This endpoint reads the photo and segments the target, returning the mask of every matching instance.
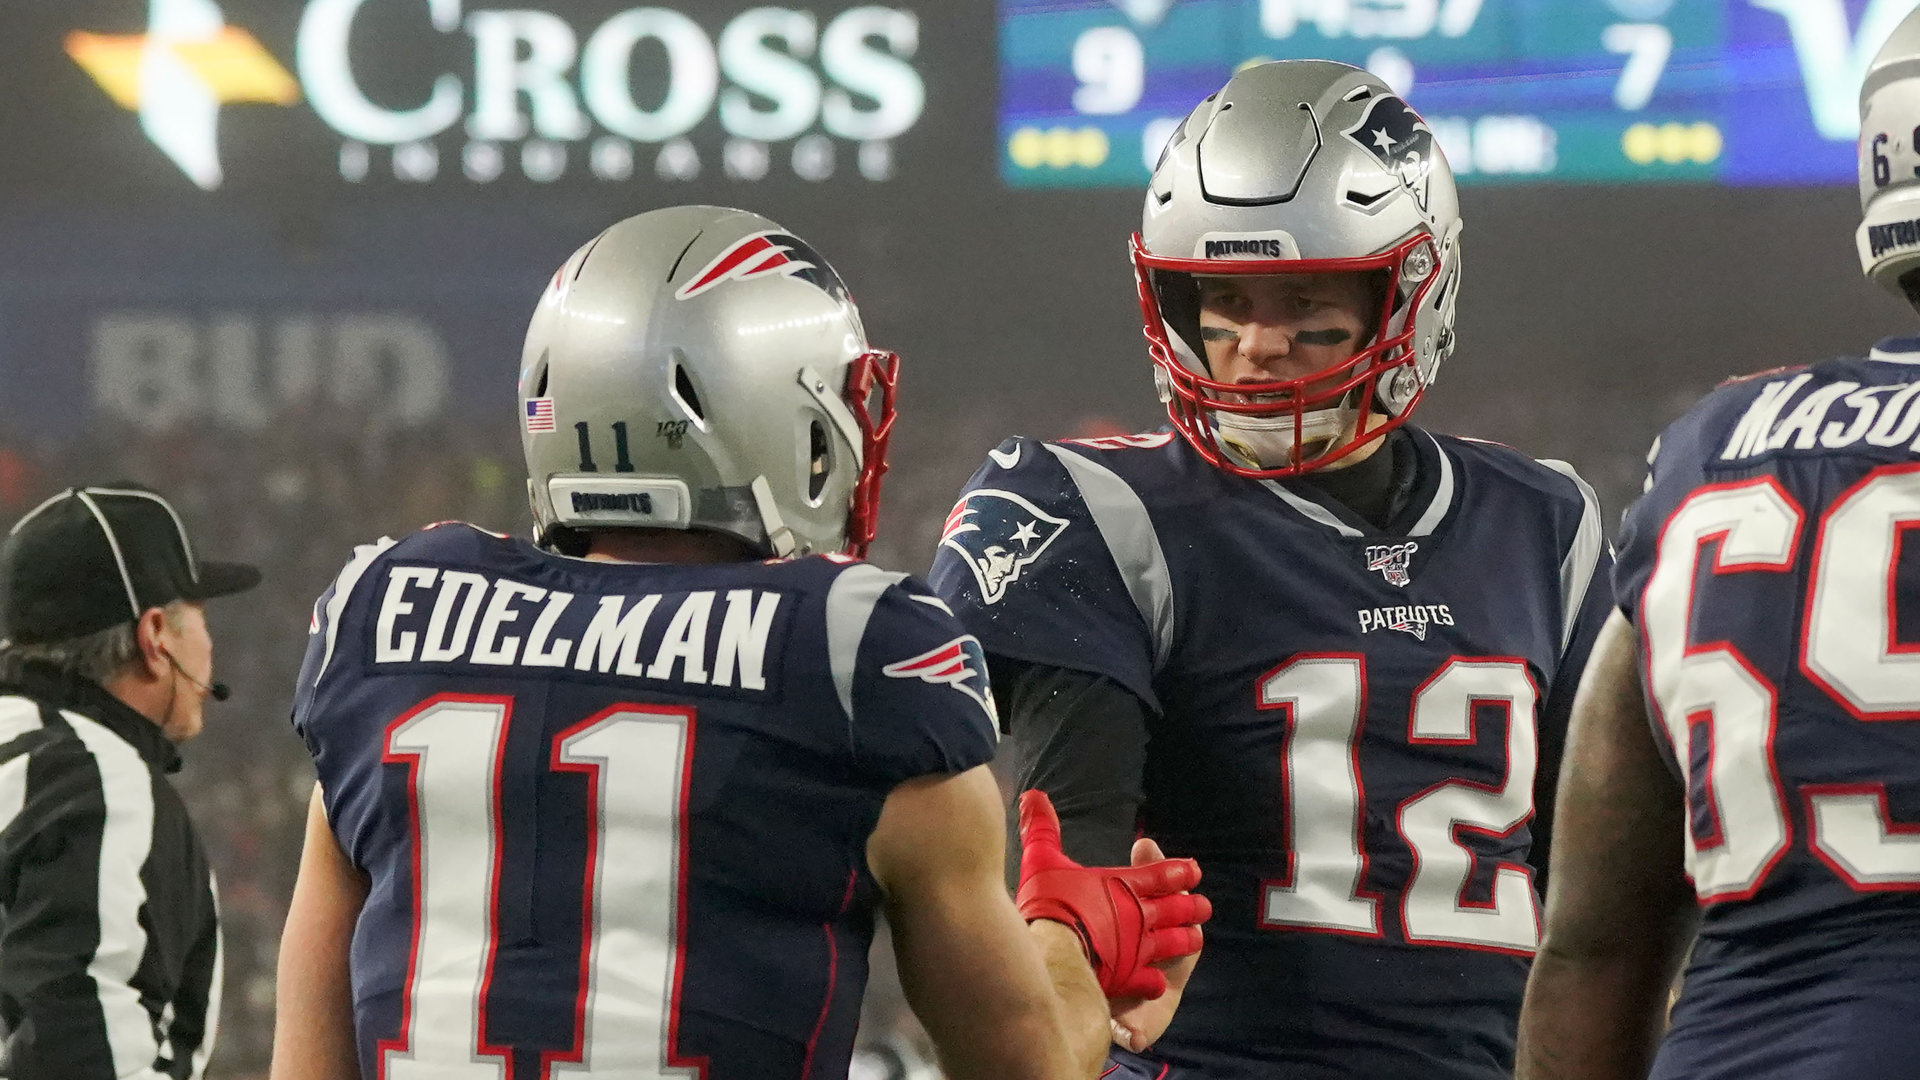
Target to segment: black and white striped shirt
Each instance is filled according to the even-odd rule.
[[[150,1080],[199,1078],[204,1069],[218,1014],[221,962],[218,916],[210,868],[181,800],[165,775],[179,768],[179,758],[158,727],[92,683],[35,667],[17,682],[0,685],[0,1021],[7,1031],[0,1074],[15,1080]]]

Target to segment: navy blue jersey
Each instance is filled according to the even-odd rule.
[[[1652,458],[1648,489],[1625,517],[1615,590],[1645,643],[1644,672],[1658,739],[1688,785],[1687,867],[1704,907],[1702,934],[1714,936],[1920,915],[1920,722],[1920,689],[1920,547],[1906,548],[1907,531],[1920,527],[1920,354],[1876,351],[1871,359],[1845,359],[1735,382],[1712,393],[1662,434]]]
[[[1540,742],[1536,718],[1549,699],[1568,698],[1593,631],[1607,610],[1602,529],[1593,495],[1564,464],[1535,462],[1508,448],[1410,431],[1422,478],[1405,512],[1383,534],[1306,487],[1240,478],[1210,467],[1171,433],[1051,444],[1016,438],[995,449],[948,518],[931,581],[993,655],[1106,676],[1151,706],[1142,826],[1172,855],[1197,857],[1214,911],[1204,952],[1172,1027],[1151,1056],[1212,1075],[1310,1077],[1414,1076],[1490,1080],[1510,1073],[1516,1020],[1537,931],[1538,906],[1527,862]]]
[[[1665,431],[1655,446],[1646,494],[1626,516],[1615,585],[1620,604],[1643,640],[1643,672],[1656,739],[1687,789],[1686,867],[1702,906],[1701,942],[1682,1003],[1689,1021],[1662,1055],[1690,1055],[1686,1044],[1734,1016],[1734,1026],[1770,1031],[1728,986],[1756,984],[1754,972],[1775,971],[1772,997],[1788,1009],[1818,1012],[1821,981],[1778,961],[1781,951],[1809,944],[1833,971],[1861,935],[1920,941],[1920,678],[1920,549],[1905,544],[1920,515],[1920,339],[1884,343],[1867,359],[1845,359],[1738,380],[1715,391]],[[1804,1071],[1776,1055],[1772,1073],[1746,1065],[1685,1075],[1892,1075],[1882,1072]],[[1920,1008],[1920,980],[1909,980],[1904,1008]],[[1879,993],[1856,987],[1842,996],[1869,1002]]]
[[[838,557],[709,566],[614,564],[566,558],[464,525],[446,525],[362,549],[318,605],[293,717],[318,767],[330,826],[344,853],[372,882],[352,943],[353,1000],[364,1076],[541,1077],[550,1069],[597,1077],[756,1080],[846,1075],[864,984],[878,890],[865,865],[865,846],[891,788],[915,776],[958,773],[990,760],[996,739],[980,646],[921,584]]]
[[[1820,934],[1771,937],[1764,942],[1703,936],[1695,945],[1682,995],[1671,1010],[1669,1029],[1647,1080],[1920,1080],[1920,1056],[1914,1051],[1914,1018],[1920,1006],[1920,936],[1908,928],[1862,925]]]

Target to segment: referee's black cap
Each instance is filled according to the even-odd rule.
[[[244,592],[260,583],[261,573],[251,565],[198,561],[178,513],[164,497],[141,484],[114,483],[70,489],[44,502],[15,523],[0,545],[0,643],[27,645],[70,640],[136,620],[143,611],[179,600],[199,601]]]

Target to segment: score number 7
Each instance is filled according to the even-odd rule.
[[[1614,89],[1613,100],[1622,111],[1638,111],[1649,103],[1672,52],[1673,40],[1671,31],[1663,25],[1655,23],[1620,23],[1607,26],[1602,32],[1601,43],[1608,52],[1626,56],[1627,60]]]

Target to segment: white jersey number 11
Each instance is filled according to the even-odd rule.
[[[552,771],[584,774],[590,792],[583,939],[572,1052],[542,1054],[541,1075],[646,1080],[696,1077],[698,1068],[670,1064],[673,1006],[683,959],[679,953],[688,792],[694,731],[692,709],[617,704],[555,735],[549,765]],[[505,1051],[484,1044],[486,998],[495,965],[497,897],[503,832],[499,794],[513,698],[439,695],[389,726],[385,760],[408,764],[414,847],[414,930],[398,1036],[379,1045],[380,1069],[385,1080],[503,1080],[510,1072]]]

